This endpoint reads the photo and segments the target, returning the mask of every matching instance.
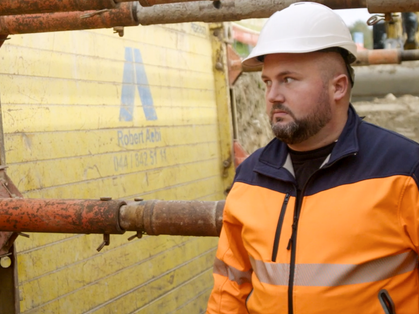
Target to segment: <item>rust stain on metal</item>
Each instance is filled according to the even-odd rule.
[[[222,218],[224,206],[224,201],[213,202],[193,201],[166,201],[150,200],[126,205],[121,208],[120,221],[121,227],[127,231],[131,231],[144,232],[149,235],[159,235],[163,234],[168,235],[201,236],[219,236],[222,225]]]
[[[381,13],[404,12],[412,12],[419,11],[419,2],[410,0],[396,0],[398,1],[390,0],[366,0],[369,13]]]
[[[87,1],[79,0],[62,0],[58,1],[54,0],[2,0],[0,3],[0,15],[13,15],[30,14],[47,13],[58,12],[81,11],[91,10],[108,9],[114,8],[117,3],[113,0],[91,0]]]
[[[213,202],[191,201],[163,201],[155,200],[127,203],[123,201],[78,200],[58,199],[27,199],[5,198],[0,200],[0,230],[4,231],[21,232],[79,233],[111,234],[121,234],[127,231],[136,231],[138,236],[144,233],[151,235],[215,236],[219,236],[221,230],[224,205],[224,201]]]
[[[139,0],[140,4],[143,6],[149,6],[165,4],[176,3],[182,2],[201,1],[212,1],[210,0]],[[117,0],[117,2],[123,2],[127,0],[121,0],[119,1]]]
[[[5,172],[3,167],[0,171],[0,198],[10,198],[12,194],[16,197],[22,197],[22,195]],[[8,253],[12,246],[15,239],[17,238],[18,234],[14,232],[4,232],[0,228],[0,256]],[[1,216],[1,210],[0,212],[0,218]]]
[[[296,2],[301,2],[301,0],[273,1],[274,0],[258,0],[256,5],[256,0],[222,0],[218,6],[214,6],[214,2],[208,1],[196,1],[185,3],[171,3],[149,7],[143,6],[139,6],[138,17],[142,25],[188,22],[195,22],[199,21],[206,22],[214,22],[235,21],[250,18],[267,18],[277,11],[283,9]],[[366,7],[366,0],[319,0],[314,2],[321,3],[328,6],[333,9],[362,8]]]
[[[78,200],[54,199],[0,199],[0,230],[4,231],[29,232],[77,233],[121,234],[125,231],[119,227],[119,218],[120,208],[127,203],[120,201]]]
[[[116,26],[135,26],[139,24],[136,13],[138,5],[139,6],[138,2],[119,3],[114,9],[98,11],[83,11],[65,12],[38,14],[30,14],[18,15],[0,16],[0,34],[19,34],[74,30],[108,28]]]
[[[357,58],[356,65],[389,64],[397,64],[401,62],[401,55],[399,50],[395,49],[381,49],[379,50],[363,50],[357,52]]]
[[[333,9],[341,9],[360,8],[364,8],[367,6],[366,1],[368,0],[318,0],[316,1],[311,1],[323,4]]]

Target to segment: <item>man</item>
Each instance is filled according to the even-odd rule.
[[[417,254],[419,243],[419,145],[397,134],[370,124],[359,118],[349,102],[353,77],[353,72],[349,64],[355,60],[356,49],[349,32],[343,21],[330,8],[314,3],[297,3],[273,15],[262,29],[257,46],[243,63],[248,66],[263,65],[262,78],[266,85],[266,102],[275,138],[270,143],[247,158],[237,170],[234,184],[227,198],[222,229],[214,267],[214,287],[209,300],[207,313],[312,314],[317,313],[350,314],[419,313]]]

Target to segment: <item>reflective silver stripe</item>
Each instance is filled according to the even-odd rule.
[[[274,285],[282,285],[287,286],[289,281],[289,276],[290,266],[289,264],[273,263],[266,263],[259,260],[256,260],[250,257],[250,261],[253,269],[256,275],[260,282],[267,283]]]
[[[418,265],[418,257],[415,252],[412,251],[401,254],[382,258],[359,265],[349,264],[295,264],[295,273],[294,286],[337,286],[373,282],[382,280],[414,270]],[[281,264],[267,263],[250,258],[255,273],[257,277],[261,282],[275,285],[288,285],[289,273],[289,264]]]
[[[237,282],[240,285],[244,283],[251,283],[251,280],[252,270],[246,271],[241,271],[233,267],[228,265],[222,261],[217,258],[215,258],[213,272],[222,276],[229,278],[229,280]]]

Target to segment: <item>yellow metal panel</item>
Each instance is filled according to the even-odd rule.
[[[78,130],[94,130],[106,128],[117,128],[121,126],[121,122],[118,121],[120,106],[104,106],[98,108],[94,106],[75,106],[71,105],[59,106],[31,105],[9,105],[7,104],[3,106],[4,118],[4,128],[12,131],[11,132],[38,132],[67,131],[74,127]],[[174,126],[193,123],[204,124],[211,124],[217,116],[215,108],[207,107],[199,108],[177,107],[168,107],[162,108],[157,108],[156,111],[159,118],[165,125]],[[152,126],[156,123],[152,121],[143,122],[143,126]],[[123,126],[131,127],[134,126],[134,121],[123,123]],[[141,107],[136,107],[137,111],[141,111]],[[62,117],[66,117],[64,121]],[[97,115],[100,111],[100,116]]]
[[[214,72],[212,31],[203,23],[183,23],[185,24],[126,28],[124,39],[107,30],[68,32],[14,36],[1,49],[0,75],[8,173],[25,197],[40,198],[97,198],[110,195],[114,198],[182,199],[221,200],[231,176],[223,171],[223,162],[228,156],[229,130],[228,95],[224,73],[220,80]],[[208,295],[212,285],[211,270],[217,239],[206,239],[174,237],[149,237],[131,242],[126,242],[131,233],[120,236],[111,236],[111,245],[98,254],[96,249],[102,241],[102,235],[62,235],[32,234],[30,239],[18,238],[16,245],[18,253],[18,278],[22,313],[172,313],[187,309],[198,312],[205,308]]]
[[[138,150],[129,150],[124,152],[101,154],[83,156],[79,157],[55,159],[36,162],[27,162],[23,164],[12,164],[8,170],[8,174],[15,179],[17,186],[20,190],[29,191],[34,189],[45,188],[83,181],[100,179],[117,175],[143,172],[147,170],[156,169],[161,169],[166,172],[172,167],[176,167],[180,162],[185,163],[196,163],[217,157],[217,150],[216,143],[204,143],[184,146],[171,146]],[[177,170],[175,168],[170,175],[176,176],[180,179],[182,176],[186,176],[185,180],[191,179],[190,174],[172,173]],[[50,169],[63,169],[59,172],[51,172]]]
[[[227,52],[224,35],[224,29],[223,24],[211,24],[211,28],[215,35],[212,39],[213,58],[214,66],[214,81],[217,105],[218,113],[218,122],[220,142],[220,151],[222,160],[224,185],[225,191],[227,192],[231,186],[231,183],[234,177],[235,171],[233,159],[233,131],[231,114],[230,95],[228,80],[227,57]]]
[[[36,55],[29,55],[25,58],[21,58],[21,54],[27,54],[32,52],[33,48],[18,46],[13,41],[10,45],[4,46],[4,58],[2,61],[15,71],[13,76],[31,76],[72,80],[82,80],[119,83],[122,73],[122,69],[119,64],[123,59],[123,47],[119,44],[107,48],[108,52],[114,50],[112,58],[107,58],[107,56],[75,55],[65,52],[61,52],[53,54],[49,51],[44,49],[38,49]],[[150,70],[155,69],[163,69],[168,68],[164,71],[172,71],[181,70],[191,72],[190,75],[197,73],[207,72],[211,71],[212,64],[210,59],[206,56],[198,53],[194,54],[179,50],[162,49],[161,47],[153,45],[142,44],[138,46],[142,53],[144,62]],[[157,70],[156,75],[161,75]],[[114,56],[120,57],[115,59]]]
[[[208,38],[210,32],[207,25],[200,23],[189,23],[187,24],[146,26],[132,27],[125,28],[124,37],[120,38],[113,34],[111,30],[98,30],[76,31],[54,33],[48,34],[36,34],[14,35],[12,42],[8,41],[7,45],[15,45],[32,49],[49,51],[52,55],[56,53],[67,53],[74,54],[76,49],[78,55],[85,55],[89,56],[123,60],[123,55],[116,55],[114,50],[121,46],[129,46],[133,44],[140,45],[146,44],[160,47],[162,51],[183,51],[189,54],[194,53],[211,56],[211,44]],[[5,45],[2,50],[7,46]]]
[[[104,129],[91,131],[92,130],[32,133],[9,133],[5,135],[5,141],[7,145],[6,151],[9,163],[18,163],[34,161],[100,154],[129,151],[170,146],[174,144],[179,145],[195,145],[201,143],[208,143],[214,140],[214,135],[217,131],[217,124],[199,124],[197,125],[185,125],[169,127],[165,127]],[[158,134],[160,141],[151,141],[151,133]],[[187,132],[189,136],[184,136]]]
[[[72,313],[83,313],[103,307],[103,303],[112,301],[120,313],[128,313],[137,307],[143,307],[156,298],[189,280],[198,274],[208,269],[208,263],[214,259],[214,243],[199,243],[196,239],[188,241],[174,249],[167,249],[153,257],[138,261],[132,260],[124,266],[117,262],[106,263],[106,268],[98,268],[93,261],[87,261],[69,268],[43,276],[34,282],[24,286],[29,290],[23,292],[34,297],[24,301],[31,308],[35,308],[37,313],[48,313],[57,306],[53,303],[48,305],[48,301],[55,299],[61,304],[69,304],[66,310]],[[118,250],[106,255],[107,260],[119,259]],[[49,294],[37,294],[39,287],[49,288]],[[126,300],[137,300],[132,304],[127,304]],[[94,295],[96,298],[86,298],[85,295]],[[119,287],[113,290],[112,287]],[[23,310],[27,309],[23,305]]]
[[[183,184],[175,185],[168,187],[163,187],[153,191],[145,192],[138,188],[134,194],[121,196],[118,198],[131,199],[135,197],[145,197],[148,199],[163,199],[168,200],[179,199],[186,200],[190,199],[207,200],[216,200],[223,199],[224,195],[222,191],[219,190],[219,176],[214,176],[205,179],[197,180]],[[31,191],[24,193],[24,196],[28,198],[80,198],[87,193],[85,191],[95,191],[93,193],[99,193],[101,190],[100,195],[112,195],[106,193],[118,184],[118,180],[115,180],[107,184],[112,184],[110,187],[105,189],[103,181],[96,180],[98,181],[81,184],[77,184],[66,186],[56,187]],[[113,191],[113,195],[117,195],[117,191]],[[89,198],[93,198],[91,195]]]
[[[75,235],[63,241],[56,242],[25,251],[20,253],[21,263],[24,266],[18,276],[22,282],[30,282],[42,277],[54,274],[59,270],[73,269],[77,272],[81,271],[75,264],[93,267],[105,259],[119,255],[122,257],[106,261],[106,269],[103,269],[104,274],[108,275],[116,271],[115,267],[120,269],[139,262],[152,256],[157,255],[174,246],[181,246],[192,239],[185,237],[171,237],[167,236],[155,237],[144,236],[144,238],[131,242],[127,242],[128,235],[116,236],[111,236],[111,245],[104,248],[102,253],[98,255],[96,248],[102,243],[102,236],[98,235]],[[73,256],[70,251],[80,247],[85,248]],[[63,258],[54,258],[54,256],[60,256]],[[73,289],[70,286],[65,289]],[[49,261],[47,264],[43,261]]]
[[[62,191],[56,198],[92,198],[93,191],[98,194],[95,198],[108,195],[116,195],[116,198],[120,198],[126,195],[135,195],[139,193],[148,193],[160,188],[175,185],[185,184],[191,181],[201,180],[205,178],[210,177],[218,170],[218,166],[214,162],[214,158],[200,162],[195,162],[187,164],[182,164],[172,167],[154,168],[148,171],[129,173],[116,176],[112,176],[91,180],[84,180],[76,183],[57,186]],[[43,180],[48,181],[53,172],[42,172],[32,173],[30,170],[21,174],[13,173],[13,175],[21,180],[27,176],[27,185],[20,184],[21,181],[17,182],[18,186],[28,190],[35,189],[47,190],[49,188],[43,186]],[[68,167],[59,172],[65,175],[71,176],[74,169]],[[119,167],[125,166],[125,162],[131,162],[124,159]],[[92,172],[97,172],[97,168],[93,167]],[[52,197],[42,197],[46,199]]]
[[[191,300],[171,313],[172,314],[198,313],[205,313],[207,302],[212,289],[212,287],[210,287],[203,291],[198,294],[194,294],[195,298]],[[212,270],[204,274],[205,275],[209,275],[210,272],[211,279],[208,279],[209,282],[212,282]]]
[[[153,302],[149,303],[143,308],[134,312],[135,313],[147,314],[162,313],[171,313],[176,310],[179,306],[189,302],[189,312],[184,307],[182,313],[203,313],[206,309],[204,301],[195,297],[207,292],[208,288],[206,283],[212,281],[212,267],[206,271],[200,274],[186,282],[177,289],[171,291]],[[193,300],[188,299],[192,296],[194,296]],[[193,311],[192,310],[191,306],[194,306]],[[211,253],[211,258],[214,258]]]

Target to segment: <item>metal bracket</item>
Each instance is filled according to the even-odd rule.
[[[141,239],[144,233],[140,232],[137,232],[136,234],[128,238],[128,241],[131,241],[135,239],[136,238]]]
[[[115,27],[113,28],[114,32],[114,33],[118,33],[119,37],[123,37],[124,35],[124,27],[122,26],[117,26],[119,27]]]
[[[386,13],[384,14],[376,14],[370,17],[367,21],[367,25],[371,26],[376,24],[381,21],[390,22],[394,22],[397,17],[397,15],[392,13]]]
[[[104,247],[105,246],[109,246],[110,242],[110,235],[108,234],[104,234],[103,237],[103,241],[99,247],[98,246],[97,250],[99,253]]]

